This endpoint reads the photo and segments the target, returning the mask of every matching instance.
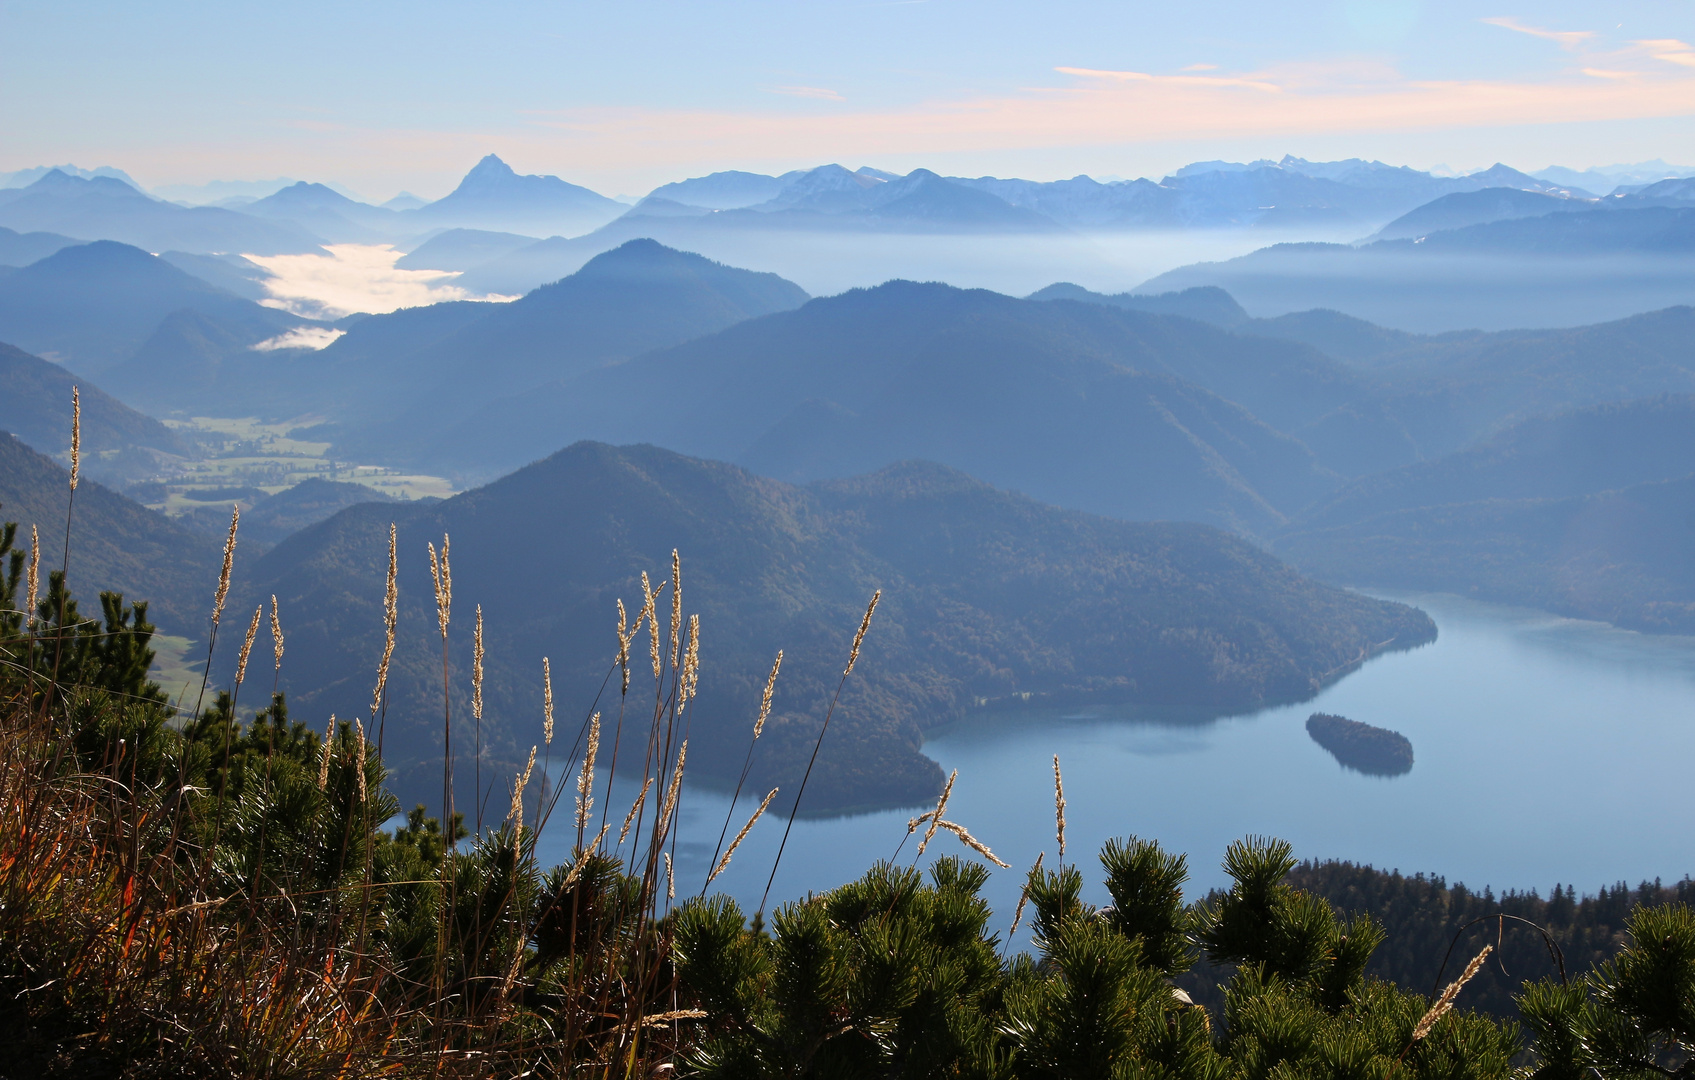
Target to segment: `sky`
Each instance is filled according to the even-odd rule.
[[[611,195],[640,194],[663,182],[733,167],[770,173],[827,163],[1031,178],[1159,176],[1191,160],[1360,156],[1423,168],[1590,166],[1655,159],[1695,165],[1695,0],[1475,4],[1434,0],[1334,0],[1282,5],[1240,0],[1048,0],[1044,4],[955,0],[830,0],[458,2],[177,0],[147,5],[101,0],[0,0],[0,171],[63,163],[123,168],[147,186],[288,177],[336,182],[378,201],[405,190],[430,199],[445,194],[482,154],[496,152],[521,172],[553,173]]]

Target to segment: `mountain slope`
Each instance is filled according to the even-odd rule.
[[[85,477],[76,490],[68,583],[86,611],[98,611],[95,601],[101,590],[121,591],[127,600],[149,601],[149,618],[167,633],[196,637],[204,636],[219,569],[221,545],[218,540],[195,533]],[[55,462],[31,449],[12,435],[0,432],[0,521],[19,523],[25,546],[31,524],[37,527],[44,550],[43,589],[47,570],[62,566],[69,474]]]
[[[449,195],[416,210],[401,212],[400,217],[420,228],[463,227],[539,236],[584,234],[624,213],[625,205],[553,176],[520,175],[492,153],[481,160]]]
[[[300,318],[227,293],[135,247],[107,240],[71,247],[0,278],[0,339],[84,373],[97,374],[110,370],[135,353],[169,314],[187,309],[214,320],[246,343],[256,342],[308,323]],[[134,381],[112,381],[113,390],[128,397]]]
[[[673,546],[682,551],[684,612],[702,615],[701,696],[691,707],[690,767],[719,780],[738,769],[771,656],[786,651],[773,714],[756,758],[758,781],[794,789],[867,599],[879,587],[884,598],[808,789],[809,810],[912,803],[934,797],[941,772],[918,752],[924,728],[969,717],[986,704],[1025,700],[1124,702],[1197,717],[1305,695],[1385,642],[1410,648],[1434,632],[1422,613],[1312,584],[1243,542],[1202,526],[1121,523],[1053,509],[930,464],[906,464],[866,478],[802,489],[647,446],[617,448],[584,442],[478,490],[426,507],[354,507],[289,539],[261,560],[243,588],[255,598],[278,594],[291,631],[284,676],[293,702],[311,711],[356,715],[366,707],[381,642],[381,605],[388,522],[399,522],[402,598],[429,595],[421,545],[451,535],[458,612],[452,637],[455,671],[464,671],[469,605],[481,604],[487,629],[484,743],[501,766],[518,761],[535,739],[541,657],[552,656],[555,693],[568,715],[586,714],[615,651],[610,630],[616,597],[639,606],[639,572],[666,575]],[[404,600],[387,717],[385,760],[398,769],[404,800],[440,784],[440,661],[434,616],[422,602]]]
[[[121,484],[157,470],[161,457],[188,456],[189,448],[163,424],[133,410],[86,381],[80,381],[82,468],[91,477]],[[0,342],[0,430],[8,431],[45,454],[68,456],[71,438],[71,392],[79,381],[62,367]]]
[[[1426,333],[1462,329],[1504,330],[1519,327],[1567,327],[1615,319],[1688,301],[1695,292],[1695,208],[1648,207],[1586,210],[1501,221],[1430,233],[1417,239],[1383,240],[1357,247],[1337,244],[1278,244],[1229,261],[1183,266],[1142,283],[1137,292],[1164,292],[1211,284],[1226,289],[1253,314],[1263,316],[1314,308],[1331,308],[1389,327]]]
[[[186,208],[151,198],[122,181],[110,177],[76,178],[54,170],[24,189],[4,192],[0,204],[0,225],[22,232],[39,231],[122,242],[155,252],[173,250],[201,253],[238,252],[266,255],[319,251],[319,239],[294,223],[264,220],[229,209],[207,206]]]
[[[1596,209],[1595,201],[1567,198],[1557,195],[1514,188],[1488,188],[1475,191],[1449,194],[1414,209],[1391,222],[1376,233],[1373,239],[1400,239],[1421,237],[1430,233],[1503,220],[1544,216],[1551,213]]]
[[[48,232],[19,232],[6,228],[0,228],[0,266],[22,267],[40,260],[66,247],[82,243],[78,240]]]
[[[730,459],[790,481],[849,475],[912,456],[926,456],[1055,503],[1112,515],[1208,520],[1257,531],[1310,500],[1333,482],[1301,445],[1265,426],[1314,418],[1361,393],[1352,374],[1298,344],[1241,338],[1186,320],[1065,302],[1033,302],[944,286],[894,282],[811,302],[798,310],[742,324],[722,333],[503,400],[437,439],[427,460],[436,467],[493,473],[577,438],[646,439],[684,452]]]

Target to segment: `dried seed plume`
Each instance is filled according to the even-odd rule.
[[[629,644],[635,632],[627,627],[628,617],[623,601],[620,597],[617,601],[618,623],[617,635],[619,643],[618,662],[622,677],[621,694],[627,694],[630,680],[629,661]]]
[[[514,845],[516,848],[523,826],[523,794],[532,774],[538,747],[532,746],[525,769],[516,776],[509,812],[509,816],[514,828]]]
[[[78,487],[80,472],[80,399],[79,388],[73,384],[73,410],[70,455],[71,463],[69,481],[69,488],[72,493]]]
[[[279,672],[284,653],[284,635],[281,626],[278,602],[274,593],[271,597],[270,629],[273,640],[273,650],[275,670]]]
[[[708,885],[727,868],[736,849],[769,806],[779,789],[774,787],[765,797],[752,815],[733,840],[718,863],[709,876],[706,883]]]
[[[763,693],[759,713],[753,731],[753,738],[756,742],[761,734],[764,725],[770,714],[775,685],[783,658],[783,653],[780,649],[776,656]]]
[[[695,695],[698,682],[699,644],[699,615],[689,616],[689,632],[688,645],[684,656],[678,696],[678,709],[679,713]]]
[[[551,683],[550,664],[549,658],[543,657],[543,673],[544,677],[543,694],[544,722],[543,727],[544,745],[550,746],[554,730],[554,697]],[[598,712],[596,716],[598,721]]]
[[[364,803],[367,798],[367,785],[365,771],[367,748],[365,731],[362,722],[356,717],[354,722],[356,733],[355,760],[358,773],[358,784],[359,802]]]
[[[1010,868],[1010,864],[1006,863],[993,854],[991,850],[979,840],[970,834],[964,826],[958,823],[944,820],[938,822],[939,827],[953,833],[963,843],[1001,868]]]
[[[623,844],[627,837],[633,822],[644,804],[654,778],[650,776],[645,779],[643,787],[634,801],[623,823],[619,839],[619,846]]]
[[[433,542],[428,544],[437,609],[439,630],[444,640],[447,636],[450,619],[452,596],[451,572],[449,559],[450,537],[445,533],[439,556]]]
[[[37,528],[32,523],[31,530],[32,551],[28,568],[26,605],[25,611],[27,621],[33,623],[37,616],[41,546]]]
[[[844,678],[850,675],[857,661],[862,643],[870,625],[876,607],[880,600],[881,590],[877,589],[873,595],[854,639],[848,662],[844,671]]]
[[[1041,872],[1045,852],[1039,854],[1030,872],[1015,909],[1015,918],[1008,932],[1009,939],[1015,934],[1021,922],[1029,896],[1029,878],[1033,878]]]
[[[675,670],[679,664],[682,609],[680,570],[680,556],[678,550],[673,550],[672,607],[670,623],[670,666]]]
[[[1437,1023],[1451,1010],[1460,990],[1477,974],[1494,946],[1486,945],[1470,962],[1459,977],[1445,988],[1437,1000],[1418,1022],[1412,1034],[1411,1041],[1417,1043],[1427,1036]]]
[[[236,544],[239,521],[239,503],[232,508],[232,515],[224,548],[219,582],[215,595],[211,621],[214,631],[219,624],[228,593],[233,566],[233,556]]]
[[[472,697],[471,706],[474,719],[480,721],[483,715],[483,693],[484,627],[481,607],[478,603],[475,614],[472,671]]]
[[[589,729],[587,747],[579,779],[576,812],[576,823],[579,830],[585,828],[594,802],[593,793],[595,763],[599,748],[601,729],[601,714],[597,711],[592,717]]]
[[[336,724],[336,718],[333,713],[329,720],[324,738],[318,778],[318,789],[323,792],[327,787],[329,767]]]
[[[263,615],[263,604],[257,606],[246,633],[244,641],[238,655],[238,663],[233,685],[238,689],[244,681],[246,672],[252,649]]]
[[[672,778],[668,787],[662,807],[656,835],[662,838],[666,836],[678,801],[688,745],[688,741],[684,740],[680,746]]]
[[[1056,827],[1059,856],[1062,862],[1065,849],[1065,838],[1066,820],[1065,816],[1066,802],[1064,795],[1062,778],[1059,758],[1057,754],[1053,758],[1053,765],[1055,785],[1055,801]]]
[[[395,525],[391,523],[389,542],[389,554],[384,609],[385,641],[373,694],[371,713],[374,720],[381,709],[390,663],[394,649],[397,620],[397,537]]]
[[[936,809],[929,814],[929,826],[923,839],[918,848],[917,855],[922,856],[928,844],[933,838],[940,825],[948,801],[951,795],[951,791],[957,778],[958,770],[954,769],[941,794]]]
[[[647,573],[642,571],[642,585],[644,593],[644,606],[642,615],[638,617],[637,623],[638,627],[644,617],[648,620],[649,629],[651,662],[654,678],[657,683],[663,673],[659,648],[660,644],[660,632],[657,620],[657,593],[652,589]]]
[[[675,885],[672,859],[669,852],[663,852],[666,870],[667,890],[667,900],[675,900]]]

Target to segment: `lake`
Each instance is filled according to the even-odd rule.
[[[1658,637],[1450,596],[1392,596],[1428,611],[1440,628],[1435,644],[1376,658],[1307,702],[1199,724],[1116,717],[1110,710],[1046,712],[974,720],[931,738],[925,752],[959,775],[947,812],[1014,867],[995,871],[985,891],[1004,930],[1028,868],[1040,851],[1055,862],[1052,756],[1060,755],[1068,803],[1067,859],[1084,871],[1087,899],[1103,902],[1097,851],[1108,837],[1137,834],[1189,855],[1192,896],[1226,880],[1218,864],[1229,841],[1252,833],[1291,840],[1298,857],[1347,859],[1408,872],[1433,872],[1469,885],[1540,889],[1571,882],[1581,893],[1620,880],[1677,879],[1695,870],[1689,777],[1695,758],[1695,637]],[[834,887],[897,851],[914,810],[796,821],[771,892],[773,903]],[[1374,777],[1347,770],[1309,738],[1303,724],[1317,710],[1399,731],[1413,742],[1415,765],[1404,776]],[[678,898],[698,892],[724,821],[729,795],[685,786],[677,852]],[[757,825],[717,883],[751,910],[758,906],[783,831],[784,819],[770,815]],[[925,855],[970,854],[955,839],[940,833]],[[543,837],[544,862],[562,861],[568,836]],[[731,834],[755,806],[744,793]],[[614,790],[613,808],[627,808],[635,791]],[[901,854],[911,861],[917,837]]]

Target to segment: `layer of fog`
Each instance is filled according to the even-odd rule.
[[[399,309],[458,300],[512,300],[512,296],[477,295],[452,283],[460,274],[451,271],[399,269],[394,264],[404,254],[390,245],[335,244],[325,246],[326,255],[306,254],[266,256],[246,255],[247,259],[265,269],[269,276],[263,283],[270,297],[261,303],[308,318],[335,319],[354,313],[383,314]]]

